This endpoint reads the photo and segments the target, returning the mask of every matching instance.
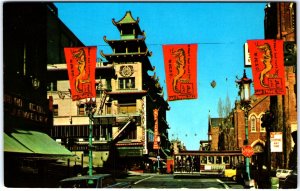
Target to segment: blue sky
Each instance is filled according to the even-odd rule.
[[[238,89],[235,82],[237,76],[241,79],[244,68],[244,44],[247,40],[254,39],[264,39],[264,8],[267,3],[259,2],[255,3],[233,2],[229,3],[221,2],[208,3],[200,2],[182,3],[178,2],[150,2],[139,3],[135,2],[121,3],[114,2],[64,3],[55,3],[58,9],[58,16],[74,34],[87,46],[98,46],[98,52],[97,57],[101,57],[99,53],[101,49],[105,53],[113,52],[103,39],[106,35],[108,40],[120,39],[119,31],[112,23],[113,17],[117,22],[125,15],[126,11],[131,11],[133,18],[140,18],[140,28],[146,32],[146,44],[152,53],[152,57],[149,57],[151,64],[156,67],[156,73],[165,91],[165,99],[167,98],[162,46],[164,44],[187,44],[189,43],[198,44],[197,75],[198,95],[198,99],[178,101],[170,101],[169,103],[171,110],[167,112],[167,120],[170,126],[169,135],[170,139],[177,138],[184,142],[188,150],[198,150],[200,140],[207,140],[208,116],[215,117],[219,117],[218,112],[218,102],[220,98],[224,103],[228,93],[233,108],[235,100],[239,99],[238,94]],[[251,78],[252,76],[251,68],[246,68],[247,76]],[[210,84],[214,79],[217,84],[213,89]]]

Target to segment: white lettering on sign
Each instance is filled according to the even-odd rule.
[[[4,104],[5,112],[9,113],[12,116],[19,117],[37,122],[46,123],[48,122],[48,117],[45,109],[43,106],[24,100],[21,98],[5,94],[4,97]]]

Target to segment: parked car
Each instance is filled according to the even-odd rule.
[[[87,175],[74,177],[64,179],[59,182],[59,187],[62,188],[131,188],[131,186],[129,183],[125,182],[116,182],[116,181],[112,176],[111,174],[96,174],[91,176]]]
[[[297,188],[297,170],[293,170],[290,175],[287,176],[285,180],[284,180],[280,186],[280,188],[286,189],[291,188]]]
[[[276,177],[281,179],[285,179],[286,177],[292,173],[292,170],[284,169],[277,169],[276,172]]]

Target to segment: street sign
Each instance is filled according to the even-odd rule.
[[[282,132],[270,132],[270,144],[271,152],[283,152],[283,143]]]
[[[254,152],[253,148],[249,145],[245,145],[242,149],[242,154],[246,157],[251,157],[254,153]]]

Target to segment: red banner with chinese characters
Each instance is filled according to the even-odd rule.
[[[197,44],[182,44],[180,45],[163,45],[164,62],[166,77],[167,88],[168,98],[169,101],[177,100],[190,99],[197,99]]]
[[[283,46],[283,40],[247,40],[248,44],[250,55],[254,85],[255,95],[264,95],[268,96],[273,95],[285,95],[286,91],[285,84],[285,76]]]
[[[159,148],[159,143],[157,142],[161,141],[159,139],[158,122],[158,111],[159,111],[158,109],[154,109],[153,111],[154,121],[154,138],[153,149],[159,149],[160,147]]]
[[[73,101],[82,99],[87,98],[91,98],[96,97],[95,82],[95,77],[96,57],[97,47],[80,47],[64,48],[66,62],[67,64],[68,73],[70,86],[72,98]]]

